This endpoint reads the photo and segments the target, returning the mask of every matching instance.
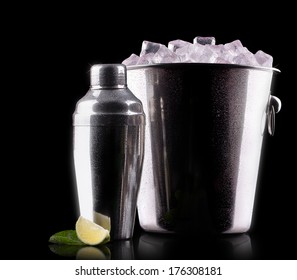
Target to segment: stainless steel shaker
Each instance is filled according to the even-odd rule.
[[[74,133],[74,160],[80,215],[92,220],[110,230],[111,239],[127,239],[133,236],[137,197],[141,176],[144,151],[144,137],[145,117],[141,101],[135,97],[127,87],[126,78],[126,67],[121,64],[99,64],[91,67],[91,86],[86,95],[78,101],[73,117]]]

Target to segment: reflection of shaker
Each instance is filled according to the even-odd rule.
[[[77,103],[75,112],[73,116],[74,134],[74,158],[80,214],[110,230],[111,239],[125,239],[132,238],[135,218],[137,196],[141,175],[144,150],[144,132],[145,118],[141,102],[137,99],[127,87],[126,80],[126,66],[119,64],[103,64],[91,66],[91,87],[85,96]]]

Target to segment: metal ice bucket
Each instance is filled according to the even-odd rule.
[[[240,233],[248,231],[251,224],[263,136],[267,128],[271,135],[274,131],[274,114],[280,110],[281,104],[279,99],[271,95],[271,89],[274,76],[279,70],[273,68],[249,67],[236,65],[192,63],[176,63],[174,64],[159,64],[128,67],[128,86],[142,102],[147,120],[145,135],[145,150],[143,170],[137,205],[140,224],[143,229],[150,232],[203,232]]]

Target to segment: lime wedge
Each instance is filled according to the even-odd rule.
[[[94,222],[99,225],[106,229],[110,232],[111,228],[111,224],[110,217],[107,216],[100,213],[94,211],[93,215],[94,217]]]
[[[88,245],[97,245],[103,242],[104,240],[109,238],[109,231],[105,229],[99,225],[81,216],[80,216],[76,223],[76,229],[77,237],[84,243]]]

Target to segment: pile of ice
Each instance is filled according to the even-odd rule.
[[[174,40],[169,42],[167,47],[163,44],[146,41],[143,41],[140,55],[133,54],[122,62],[124,65],[141,65],[163,63],[212,63],[235,64],[250,66],[255,66],[272,67],[273,60],[272,56],[260,50],[253,54],[247,48],[243,46],[239,39],[229,43],[216,45],[214,37],[195,37],[193,43],[181,40]]]

